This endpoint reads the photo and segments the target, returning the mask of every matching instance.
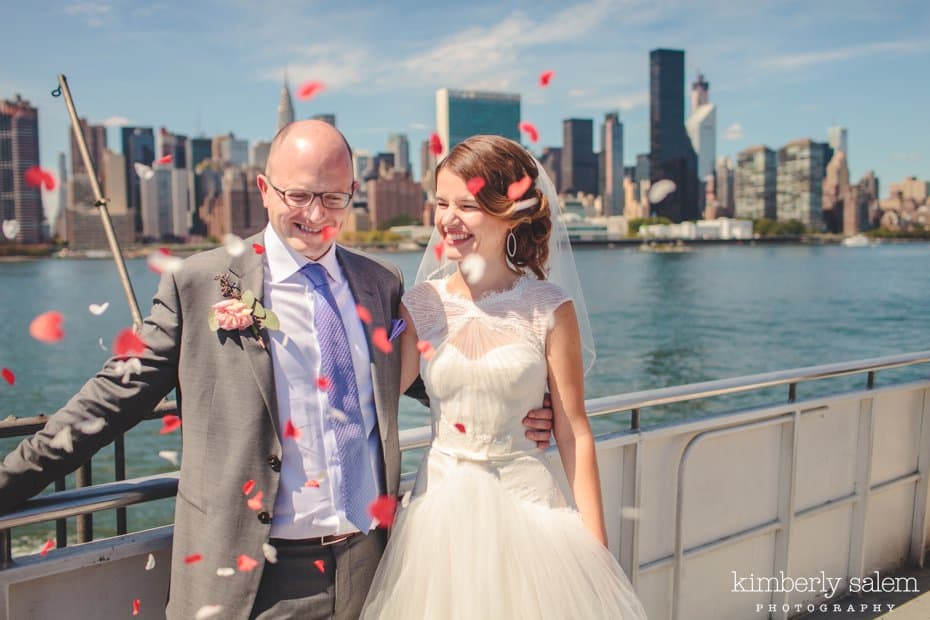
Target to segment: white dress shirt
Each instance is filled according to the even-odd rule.
[[[272,309],[280,320],[280,330],[270,331],[279,423],[282,433],[288,419],[300,433],[297,439],[281,438],[283,449],[279,491],[276,498],[270,535],[276,538],[297,539],[355,532],[357,528],[346,519],[343,503],[338,490],[342,475],[331,417],[328,410],[326,392],[317,386],[321,365],[321,355],[313,319],[315,298],[310,284],[300,270],[309,260],[292,250],[269,225],[264,231],[264,298],[266,307]],[[318,262],[326,268],[330,286],[340,312],[350,347],[364,425],[368,437],[370,469],[375,481],[374,488],[383,493],[379,433],[375,432],[376,420],[367,337],[356,310],[356,303],[332,247]],[[307,486],[307,481],[315,481],[319,486]]]

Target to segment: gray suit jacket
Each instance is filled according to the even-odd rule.
[[[182,416],[182,461],[176,506],[170,595],[167,611],[170,618],[191,618],[202,605],[223,604],[225,618],[248,618],[264,564],[262,544],[268,540],[271,516],[279,483],[281,448],[274,381],[287,379],[274,376],[269,348],[263,348],[250,332],[211,332],[207,323],[208,309],[223,298],[214,276],[223,273],[260,299],[263,295],[263,258],[251,251],[234,258],[221,248],[189,257],[178,272],[164,275],[141,333],[148,347],[142,358],[142,372],[124,386],[111,361],[48,421],[44,429],[21,443],[0,465],[0,506],[13,507],[86,461],[91,455],[137,423],[175,387]],[[389,355],[370,345],[371,330],[381,325],[390,330],[403,290],[401,273],[395,267],[360,253],[336,246],[337,256],[357,303],[370,309],[373,325],[364,325],[368,335],[375,403],[385,463],[385,489],[396,496],[400,466],[397,421],[399,381],[399,346]],[[107,422],[103,430],[90,436],[73,429],[73,454],[48,445],[60,429],[97,418]],[[216,567],[235,567],[240,553],[260,561],[255,570],[217,578]],[[265,498],[260,512],[249,509],[241,486],[250,478]],[[204,560],[187,566],[183,558],[199,552]],[[261,241],[261,233],[247,240],[247,245]]]

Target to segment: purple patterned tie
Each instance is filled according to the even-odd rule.
[[[342,411],[346,417],[329,416],[334,431],[338,457],[342,471],[339,492],[347,519],[364,533],[369,530],[371,519],[367,512],[367,507],[377,496],[374,478],[371,472],[368,443],[359,401],[359,394],[348,340],[338,307],[329,285],[325,268],[317,263],[309,263],[300,269],[314,289],[314,322],[318,337],[321,354],[321,373],[330,380],[328,398],[330,407]]]

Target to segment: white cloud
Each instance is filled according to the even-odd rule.
[[[64,8],[64,12],[69,15],[83,18],[87,24],[92,27],[100,27],[104,25],[105,18],[110,14],[112,8],[108,3],[96,1],[81,1],[74,2]]]
[[[593,94],[593,90],[589,89],[579,88],[573,88],[568,91],[568,96],[572,98],[576,98],[587,97]]]
[[[116,116],[111,116],[99,121],[99,124],[103,125],[107,127],[118,127],[130,125],[133,123],[129,118],[122,116],[114,115]]]
[[[607,110],[611,110],[618,109],[622,111],[628,111],[649,103],[649,94],[648,90],[634,91],[636,92],[590,98],[574,105],[578,108],[591,108]]]
[[[764,60],[763,64],[768,67],[778,69],[797,69],[825,63],[844,61],[863,56],[871,56],[877,54],[914,54],[924,52],[930,49],[930,41],[916,40],[912,41],[897,41],[879,42],[862,45],[798,54],[783,55]]]
[[[413,130],[423,131],[427,131],[431,130],[431,127],[423,123],[413,122],[408,125],[408,127]]]
[[[742,125],[738,122],[736,122],[727,127],[724,133],[724,138],[731,141],[740,140],[744,137],[744,131]]]
[[[890,158],[894,161],[907,162],[914,162],[919,161],[923,158],[919,153],[915,152],[901,152],[897,153],[893,153]]]
[[[286,64],[287,75],[293,89],[307,81],[320,81],[329,89],[337,89],[356,84],[365,80],[374,61],[368,51],[355,45],[332,43],[322,43],[293,49],[293,60]],[[280,67],[262,71],[260,75],[262,79],[282,83],[285,70]]]

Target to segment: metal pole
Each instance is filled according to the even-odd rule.
[[[101,218],[105,234],[131,311],[134,329],[137,333],[142,327],[142,317],[113,227],[106,204],[107,200],[103,196],[97,177],[94,163],[91,159],[66,79],[61,73],[58,77],[60,92],[64,97],[71,119],[73,134],[79,150],[92,187]]]
[[[115,477],[117,481],[122,481],[126,479],[124,435],[120,435],[114,442],[114,459]],[[125,507],[116,508],[116,516],[117,534],[122,535],[127,533],[127,511]]]
[[[76,518],[76,527],[77,543],[84,543],[93,540],[93,515],[89,513],[88,514],[80,515]],[[75,488],[84,488],[92,485],[92,465],[90,459],[75,472]]]
[[[12,554],[11,533],[9,529],[0,530],[0,568],[6,568],[12,565]]]
[[[67,520],[63,518],[56,520],[56,545],[59,549],[67,546]],[[56,480],[55,481],[55,491],[57,492],[66,490],[65,478],[61,478]]]

